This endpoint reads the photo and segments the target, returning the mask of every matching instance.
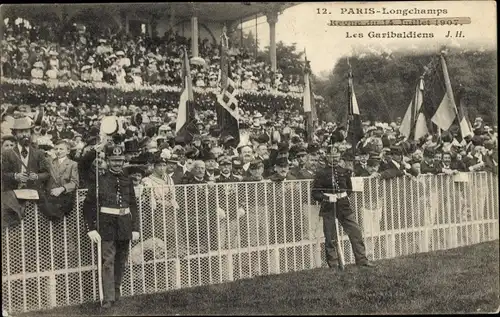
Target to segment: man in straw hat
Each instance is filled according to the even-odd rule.
[[[102,271],[100,275],[102,279],[103,295],[102,307],[108,310],[120,297],[120,287],[129,250],[129,240],[138,240],[140,236],[139,231],[139,217],[134,188],[130,177],[123,172],[123,168],[125,159],[123,146],[115,144],[108,144],[103,148],[108,168],[103,174],[98,176],[96,182],[89,183],[88,192],[83,205],[83,211],[88,231],[88,236],[93,242],[101,244],[102,254]]]
[[[315,200],[321,203],[320,216],[323,217],[323,228],[325,239],[325,250],[327,263],[330,268],[334,268],[338,260],[338,234],[336,230],[335,218],[339,219],[338,220],[349,237],[357,265],[367,267],[375,266],[367,259],[365,247],[360,227],[356,222],[354,213],[350,207],[348,196],[352,191],[352,183],[351,181],[352,171],[344,168],[339,165],[341,154],[334,147],[330,147],[330,153],[326,154],[327,166],[316,173],[313,184],[312,195]]]

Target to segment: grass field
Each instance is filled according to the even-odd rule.
[[[443,251],[408,256],[396,259],[378,261],[375,269],[361,268],[349,265],[344,272],[324,268],[257,278],[216,285],[177,290],[164,293],[123,298],[119,304],[106,313],[116,315],[138,315],[239,314],[367,314],[470,313],[498,311],[500,303],[499,290],[499,240],[471,246]],[[101,313],[97,304],[91,303],[77,306],[59,308],[48,311],[26,313],[21,316],[66,316],[95,315]]]

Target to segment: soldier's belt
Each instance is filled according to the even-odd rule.
[[[100,212],[102,213],[116,215],[125,215],[130,213],[130,209],[128,207],[126,208],[117,208],[101,207],[101,208]]]
[[[342,193],[326,194],[329,198],[330,202],[335,202],[339,199],[346,197],[347,197],[347,193],[345,192]]]

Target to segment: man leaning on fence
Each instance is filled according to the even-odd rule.
[[[355,219],[355,215],[350,206],[348,196],[352,191],[352,186],[351,179],[352,171],[339,166],[340,154],[332,146],[330,149],[331,153],[327,154],[327,166],[316,173],[313,184],[312,195],[315,200],[321,203],[320,214],[323,218],[323,227],[325,239],[325,244],[326,260],[329,267],[333,268],[337,265],[338,258],[335,247],[336,243],[337,235],[335,231],[335,219],[333,213],[336,204],[337,211],[336,216],[349,237],[352,247],[357,265],[361,266],[370,267],[374,266],[367,258],[361,230]],[[329,202],[329,198],[326,194],[335,194],[337,197],[337,202]]]
[[[49,177],[49,164],[44,155],[44,152],[36,148],[31,141],[31,137],[33,125],[29,118],[21,116],[15,119],[11,129],[18,143],[10,150],[2,151],[1,167],[2,175],[2,228],[18,225],[24,217],[25,207],[28,200],[43,201],[46,199],[44,192],[45,183]],[[36,191],[37,195],[30,197],[18,190]],[[44,208],[40,210],[46,216],[53,212]]]
[[[104,150],[108,169],[103,175],[99,175],[96,182],[89,185],[88,192],[83,205],[83,211],[88,230],[88,235],[93,242],[101,243],[102,253],[102,262],[103,308],[109,308],[120,298],[120,287],[129,251],[129,241],[139,239],[139,221],[134,188],[130,177],[123,172],[124,158],[122,145],[105,145]]]

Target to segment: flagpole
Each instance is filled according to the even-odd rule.
[[[353,115],[353,111],[352,96],[353,92],[352,81],[352,70],[351,65],[349,61],[349,56],[347,56],[347,63],[349,68],[348,73],[348,112],[346,128],[346,137],[349,138],[349,129]],[[356,147],[355,141],[352,137],[351,140],[351,146],[352,152],[354,155],[355,151],[355,147]]]

